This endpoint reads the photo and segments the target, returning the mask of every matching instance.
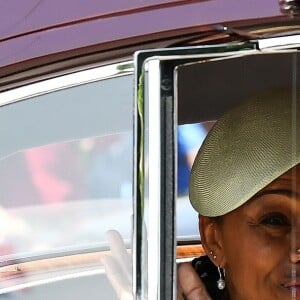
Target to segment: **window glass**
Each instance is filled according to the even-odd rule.
[[[0,161],[0,180],[2,223],[2,243],[8,247],[6,254],[4,249],[1,255],[17,255],[41,251],[47,253],[62,247],[88,247],[106,244],[105,232],[110,229],[115,228],[128,238],[130,230],[129,219],[118,219],[118,215],[130,216],[131,202],[132,137],[131,133],[120,133],[106,136],[85,138],[78,141],[64,142],[28,149],[8,157]]]
[[[128,248],[131,244],[133,149],[132,115],[133,103],[133,75],[125,75],[55,91],[0,107],[0,226],[1,230],[0,245],[1,262],[9,276],[0,281],[0,299],[42,299],[45,293],[55,299],[84,299],[88,293],[90,299],[98,299],[102,296],[106,299],[116,299],[116,295],[107,279],[101,261],[102,254],[110,254],[106,234],[107,230],[117,229],[121,234]]]

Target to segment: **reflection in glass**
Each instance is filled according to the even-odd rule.
[[[188,195],[189,180],[191,168],[197,153],[208,132],[213,125],[215,121],[209,121],[207,122],[179,125],[177,130],[178,138],[177,137],[178,144],[177,149],[178,153],[177,160],[177,212],[176,216],[177,234],[177,241],[192,240],[198,240],[199,238],[197,215],[194,209],[191,207]]]
[[[56,144],[33,148],[15,154],[0,161],[1,221],[1,255],[17,255],[28,252],[51,252],[58,248],[84,246],[86,248],[104,245],[106,240],[105,231],[113,228],[119,230],[127,241],[130,236],[131,194],[132,150],[132,138],[131,133],[123,133]]]

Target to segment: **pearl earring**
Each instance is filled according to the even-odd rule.
[[[212,255],[214,261],[216,258],[218,257],[215,255],[213,255],[213,251],[210,251],[209,254]]]
[[[222,277],[222,275],[220,267],[218,265],[219,278],[217,282],[217,286],[219,290],[223,290],[225,287],[225,281]]]

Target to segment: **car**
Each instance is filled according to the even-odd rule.
[[[133,299],[176,299],[176,265],[203,254],[198,228],[198,216],[189,203],[188,184],[189,169],[196,152],[213,124],[225,111],[264,89],[272,89],[289,84],[299,88],[300,7],[297,1],[280,0],[250,1],[217,0],[201,1],[150,0],[146,2],[128,0],[120,2],[108,1],[57,1],[13,0],[1,4],[0,33],[0,250],[1,257],[0,278],[0,299],[43,299],[47,297],[55,299],[117,299],[116,292],[108,279],[101,258],[112,254],[105,234],[112,228],[120,233],[131,257]],[[181,157],[181,146],[186,156]],[[184,170],[181,163],[187,163]]]

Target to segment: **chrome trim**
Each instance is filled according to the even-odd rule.
[[[86,70],[80,71],[65,75],[61,75],[55,78],[45,80],[35,83],[30,84],[7,91],[0,93],[0,107],[9,104],[27,99],[33,97],[57,91],[63,89],[72,87],[84,84],[93,82],[131,74],[133,73],[133,66],[131,60],[126,62],[118,63],[94,68]]]
[[[176,261],[177,264],[189,262],[193,262],[191,261],[199,256],[194,256],[196,257],[181,258],[177,258]]]
[[[45,251],[46,250],[33,253],[29,252],[14,253],[10,255],[2,255],[0,258],[0,275],[1,273],[1,268],[11,266],[9,265],[14,265],[17,263],[26,263],[40,260],[58,258],[72,256],[77,255],[94,253],[98,252],[109,251],[109,246],[107,242],[101,243],[94,243],[94,246],[82,247],[84,246],[68,246],[52,249],[50,253],[49,250]],[[124,242],[127,248],[129,248],[130,242],[128,239],[124,239]]]
[[[33,287],[46,284],[52,283],[69,279],[79,278],[89,276],[95,275],[104,274],[106,273],[104,269],[104,268],[99,269],[82,271],[74,273],[62,275],[52,276],[54,277],[44,279],[29,281],[30,282],[24,283],[16,284],[12,286],[4,288],[0,288],[0,295],[3,294],[12,292],[27,288]]]
[[[188,65],[198,63],[204,63],[214,61],[230,59],[247,56],[250,55],[263,55],[281,53],[290,53],[297,52],[298,50],[291,47],[291,45],[288,45],[289,48],[279,47],[277,48],[273,47],[261,49],[247,50],[224,53],[206,54],[188,55],[184,56],[180,55],[160,56],[153,56],[152,59],[157,59],[161,61],[178,60],[183,58],[190,59],[206,59],[202,61],[184,62],[181,64]],[[299,37],[300,39],[300,34]],[[299,45],[300,47],[300,42]]]
[[[133,159],[133,210],[132,245],[132,285],[133,299],[136,300],[139,287],[137,280],[137,257],[140,257],[140,249],[137,237],[137,213],[138,209],[137,205],[138,191],[138,181],[137,179],[139,175],[139,160],[138,156],[139,142],[141,141],[137,141],[138,137],[138,124],[137,126],[139,120],[138,115],[138,105],[134,105],[134,124],[133,132],[134,136]],[[136,71],[134,74],[134,103],[136,104],[138,101],[138,85],[139,79]],[[134,69],[137,70],[137,62],[135,56],[134,61]]]
[[[258,40],[258,46],[260,50],[268,49],[272,48],[283,49],[287,49],[300,46],[300,35],[288,35],[290,36],[285,36],[277,37],[262,39]]]
[[[185,60],[192,59],[206,59],[202,61],[204,62],[202,63],[216,59],[223,59],[241,56],[244,56],[259,53],[261,52],[256,49],[251,49],[249,50],[244,50],[225,52],[215,53],[217,52],[211,53],[192,54],[186,55],[174,55],[172,54],[163,56],[159,55],[151,57],[151,59],[158,59],[161,61],[177,60],[182,59],[187,59]],[[188,62],[191,64],[196,63],[195,61],[191,62]]]
[[[149,193],[148,224],[148,275],[148,299],[159,299],[160,295],[160,256],[161,252],[160,245],[161,217],[161,205],[160,205],[162,196],[161,187],[161,123],[160,78],[160,59],[151,59],[147,61],[148,66],[149,98],[149,167]]]
[[[176,67],[173,72],[174,80],[174,114],[173,124],[174,128],[173,127],[174,133],[174,148],[175,154],[174,156],[175,162],[178,162],[178,97],[179,99],[178,92],[178,76],[177,67]],[[177,214],[178,200],[178,196],[176,197],[175,195],[174,204],[174,212],[175,210],[174,217],[175,231],[174,238],[173,242],[175,246],[173,250],[173,254],[176,259],[175,258],[174,265],[174,270],[177,270],[177,264],[181,263],[182,262],[187,262],[185,261],[181,261],[180,259],[176,258],[177,256],[176,250],[177,238]],[[177,194],[178,188],[178,163],[175,163],[174,169],[175,177],[175,190]],[[173,295],[177,295],[177,284],[173,284]],[[177,283],[178,277],[177,271],[175,271],[174,274],[174,282]],[[175,296],[173,296],[173,299],[175,299]]]

